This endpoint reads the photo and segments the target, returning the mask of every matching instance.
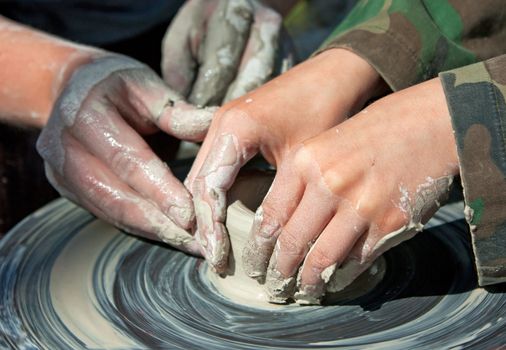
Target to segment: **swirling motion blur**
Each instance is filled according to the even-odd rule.
[[[468,348],[488,348],[501,345],[506,333],[506,297],[504,285],[491,291],[477,288],[463,220],[457,220],[455,206],[444,209],[432,220],[428,231],[393,249],[385,255],[387,269],[384,279],[373,291],[354,300],[341,301],[339,305],[282,308],[269,310],[252,308],[234,303],[217,293],[206,277],[207,265],[200,260],[170,249],[126,235],[106,224],[96,220],[84,211],[64,200],[58,200],[24,220],[0,243],[0,347],[31,349],[84,348],[159,348],[254,349],[332,348],[336,347],[406,349],[427,348],[432,345],[444,348],[464,346]]]

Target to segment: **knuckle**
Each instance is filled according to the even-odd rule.
[[[381,192],[371,189],[357,198],[356,202],[361,206],[357,207],[357,212],[361,217],[370,219],[375,218],[379,208],[383,208],[386,201],[384,200],[385,196]]]
[[[337,262],[336,261],[336,258],[326,249],[319,245],[316,245],[312,250],[310,255],[308,258],[308,264],[311,269],[323,270]]]
[[[292,157],[292,163],[293,167],[299,174],[303,174],[307,173],[310,168],[313,164],[314,163],[314,159],[309,151],[303,146],[296,149]]]
[[[367,197],[369,198],[361,198],[357,201],[360,203],[360,208],[358,208],[358,211],[362,217],[369,218],[376,216],[373,214],[377,211],[378,205],[376,198],[371,198]]]
[[[348,182],[346,178],[341,171],[329,170],[331,171],[326,171],[323,175],[325,182],[334,194],[342,193],[344,189],[348,188]]]
[[[123,179],[127,178],[138,171],[142,171],[141,160],[130,152],[120,147],[112,150],[108,160],[112,170],[119,175]]]
[[[196,199],[201,199],[205,192],[205,188],[206,186],[204,177],[199,174],[198,174],[189,185],[190,187],[190,191],[193,196],[194,202],[195,200]]]
[[[212,123],[222,132],[230,132],[234,134],[238,137],[247,136],[251,138],[256,139],[254,132],[259,126],[263,124],[265,118],[263,114],[259,113],[255,110],[251,109],[250,105],[244,101],[241,100],[233,106],[229,106],[225,105],[218,110],[213,117]]]
[[[307,243],[301,241],[293,231],[284,229],[278,239],[279,244],[280,248],[280,252],[289,256],[298,257],[302,257],[308,248]]]
[[[216,111],[213,117],[213,119],[212,124],[218,126],[218,128],[221,128],[225,123],[226,119],[229,119],[228,115],[226,118],[225,115],[226,115],[228,110],[227,110],[226,106],[223,106]]]
[[[124,196],[120,191],[105,184],[99,179],[92,175],[89,175],[76,180],[81,182],[82,189],[85,189],[84,195],[92,204],[112,217],[116,218],[126,211]]]
[[[124,224],[128,222],[128,218],[133,214],[131,206],[122,199],[109,196],[105,196],[105,198],[99,200],[100,202],[97,206],[102,209],[106,215],[107,215],[116,223],[120,224]]]
[[[262,210],[260,222],[258,228],[258,234],[265,238],[269,238],[280,232],[279,231],[282,223],[282,221],[279,217],[279,211],[270,203],[264,203],[262,206]]]
[[[235,122],[237,121],[238,117],[246,114],[247,113],[240,108],[238,107],[231,107],[227,108],[227,106],[225,106],[218,110],[218,111],[216,116],[221,124],[225,126]]]
[[[108,160],[109,163],[113,169],[120,169],[125,171],[129,170],[124,166],[129,164],[128,163],[124,152],[120,150],[116,149],[114,149],[111,153]]]

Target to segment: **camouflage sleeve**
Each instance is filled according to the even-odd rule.
[[[479,281],[480,285],[492,284],[506,281],[506,54],[493,59],[440,74],[451,116],[458,149],[460,171],[466,205],[466,218],[470,227]]]
[[[503,0],[361,0],[323,45],[319,52],[331,48],[341,47],[353,51],[368,61],[379,73],[394,91],[410,86],[434,77],[440,72],[470,64],[506,53],[506,24]]]

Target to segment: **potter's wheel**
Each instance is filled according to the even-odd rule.
[[[185,348],[226,349],[265,348],[325,348],[344,347],[361,349],[370,347],[386,349],[445,348],[459,347],[483,349],[495,348],[506,343],[506,288],[502,286],[487,290],[476,288],[472,260],[466,238],[466,228],[457,203],[443,208],[429,224],[430,228],[413,239],[389,251],[385,256],[387,268],[384,278],[374,290],[363,296],[340,305],[301,307],[271,310],[250,308],[234,303],[217,293],[205,277],[206,265],[199,260],[160,246],[128,236],[95,219],[86,212],[65,200],[60,199],[39,210],[20,224],[0,243],[0,347],[61,349],[80,348]]]

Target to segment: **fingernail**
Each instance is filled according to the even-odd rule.
[[[301,284],[301,273],[299,273],[297,284],[298,284],[298,290],[295,294],[294,298],[297,303],[303,305],[319,305],[326,292],[327,286],[328,283],[334,274],[338,264],[334,264],[329,266],[319,273],[319,275],[317,271],[313,271],[313,276],[310,282],[305,284]]]
[[[217,255],[216,253],[209,257],[208,259],[215,272],[219,274],[225,273],[227,269],[227,263],[226,258],[224,258],[222,254]]]
[[[205,259],[209,266],[209,268],[213,273],[218,274],[219,274],[219,272],[216,268],[213,260],[214,260],[213,256],[212,249],[208,243],[208,235],[201,234],[201,230],[197,229],[195,233],[195,237],[199,247],[199,249],[202,255]]]
[[[168,244],[174,247],[179,249],[184,246],[194,241],[194,237],[180,227],[175,224],[167,218],[166,223],[163,229],[159,231],[158,236],[163,242]]]
[[[281,228],[278,222],[272,223],[268,223],[264,222],[263,208],[261,205],[256,211],[250,235],[250,238],[243,248],[242,257],[244,270],[247,275],[261,283],[265,283],[265,277],[269,263],[269,258],[271,255],[275,244],[275,240]]]
[[[224,237],[225,232],[221,232],[221,235],[216,232],[207,231],[206,236],[207,241],[205,246],[206,254],[206,259],[212,267],[216,273],[224,273],[227,269],[227,260],[228,256],[229,248],[228,240],[221,239],[218,237]],[[217,224],[216,226],[221,227]]]
[[[319,305],[324,294],[324,287],[323,282],[322,284],[312,285],[307,285],[301,286],[294,296],[295,301],[299,304],[304,305]]]
[[[261,249],[257,243],[253,240],[250,240],[244,247],[242,252],[243,268],[247,276],[254,279],[263,284],[265,281],[265,276],[267,268],[269,261],[267,258],[262,258]]]
[[[193,225],[195,220],[195,215],[193,207],[187,207],[171,206],[169,209],[169,216],[182,228],[186,230],[190,229]]]
[[[210,263],[214,272],[218,274],[222,274],[226,272],[226,265],[225,265],[220,261],[214,260],[216,259],[211,259]]]
[[[274,303],[280,303],[282,304],[287,303],[288,299],[292,298],[296,284],[296,279],[293,277],[285,277],[281,272],[277,270],[276,265],[277,265],[275,255],[272,256],[271,261],[268,269],[266,277],[266,291],[268,298],[269,302]]]

